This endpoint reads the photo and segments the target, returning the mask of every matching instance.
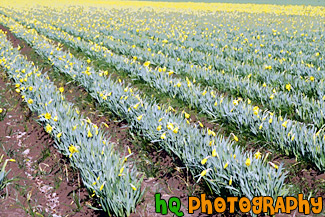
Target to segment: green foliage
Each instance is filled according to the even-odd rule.
[[[1,168],[0,173],[0,193],[12,180],[7,178],[8,173],[9,175],[10,170],[8,171],[6,171],[6,167],[9,161],[13,161],[12,159],[8,159],[3,162],[3,159],[4,155],[1,155],[0,160],[0,164]]]
[[[236,127],[239,131],[257,139],[268,142],[274,148],[289,156],[294,156],[298,159],[310,163],[319,170],[323,171],[325,167],[325,141],[320,134],[325,128],[319,128],[313,124],[307,124],[286,118],[286,116],[282,117],[281,113],[277,115],[267,110],[263,111],[258,107],[252,105],[250,99],[244,100],[217,93],[210,87],[203,88],[188,79],[182,79],[170,77],[169,72],[164,72],[157,68],[149,68],[148,61],[143,66],[137,61],[129,59],[122,55],[115,54],[106,48],[91,41],[89,42],[80,38],[76,37],[58,29],[52,30],[51,24],[43,24],[27,17],[23,21],[13,14],[17,12],[11,12],[14,17],[24,24],[34,28],[38,31],[45,35],[79,49],[94,58],[103,59],[110,65],[119,71],[123,71],[129,74],[135,79],[143,80],[153,87],[162,92],[167,94],[171,97],[180,99],[191,107],[196,108],[209,116],[213,119]],[[317,101],[304,98],[300,95],[290,105],[300,101],[297,108],[294,107],[295,112],[319,124],[323,124],[325,107],[325,101]],[[86,63],[75,64],[69,67],[66,61],[73,62],[79,61],[67,54],[57,60],[51,59],[56,57],[50,49],[40,51],[43,45],[34,43],[36,49],[39,54],[53,63],[53,61],[58,61],[55,67],[73,76],[77,76],[67,71],[71,68],[76,71],[80,71],[84,74],[90,76],[96,73],[90,71],[85,67]],[[260,97],[266,100],[270,97],[262,91],[266,90],[272,93],[272,88],[267,89],[263,87],[259,89],[256,85],[251,87],[234,82],[233,88],[238,89],[249,89],[253,99]],[[280,105],[281,108],[286,107],[281,102],[294,99],[294,95],[290,95],[280,92],[277,99],[274,100],[274,105]],[[86,76],[79,81],[88,90],[90,82]],[[22,37],[31,43],[33,43],[33,39],[26,39],[23,33],[15,32],[20,37]],[[105,95],[101,86],[97,91]],[[98,77],[103,77],[106,72],[100,72]],[[224,85],[226,81],[218,77],[218,78]],[[131,52],[130,48],[121,48]],[[117,111],[117,115],[121,115],[121,111]]]
[[[142,136],[153,143],[158,144],[168,152],[176,155],[198,180],[203,178],[209,185],[215,194],[225,193],[227,195],[245,196],[249,198],[259,195],[268,195],[273,197],[284,196],[288,193],[288,186],[284,184],[286,173],[281,165],[276,169],[268,165],[264,157],[260,158],[250,152],[245,152],[228,139],[208,129],[201,129],[197,126],[193,126],[189,124],[183,114],[174,114],[171,107],[160,106],[152,100],[139,97],[139,93],[131,87],[105,77],[105,72],[97,72],[85,62],[74,57],[71,53],[63,51],[32,29],[28,30],[11,19],[2,17],[1,22],[8,26],[15,35],[23,39],[33,47],[42,57],[46,58],[62,73],[68,75],[85,88],[88,92],[102,107],[106,108],[122,118],[127,120],[131,128],[135,131],[141,132]],[[132,199],[138,191],[125,191],[120,187],[120,183],[113,182],[109,185],[102,185],[102,182],[97,183],[98,174],[95,174],[99,160],[111,161],[111,166],[119,162],[112,157],[97,155],[101,149],[97,149],[94,142],[86,148],[81,141],[86,137],[87,133],[75,135],[76,130],[71,130],[75,126],[83,132],[88,129],[92,135],[97,132],[87,124],[81,125],[69,118],[68,122],[62,121],[55,122],[49,121],[49,125],[57,124],[53,130],[53,134],[64,132],[61,138],[61,143],[67,140],[66,134],[72,135],[75,140],[72,144],[77,144],[79,152],[72,154],[73,163],[77,165],[88,188],[93,188],[98,196],[103,207],[108,207],[116,213],[121,209],[104,198],[113,198],[118,200],[126,194]],[[111,63],[119,70],[136,70],[151,79],[148,68],[136,64],[130,65],[126,63],[125,58],[116,55],[110,56]],[[159,78],[155,77],[157,83],[166,90],[173,91],[181,96],[189,96],[185,91],[181,94],[169,86],[162,86],[169,82],[163,80],[163,75]],[[108,166],[105,173],[117,175],[119,170]],[[129,180],[127,174],[122,176],[110,176],[117,179],[121,182]],[[195,105],[202,94],[191,95]],[[65,110],[65,117],[74,114],[73,109]],[[114,153],[111,149],[105,147],[105,153]],[[69,155],[68,147],[66,144],[63,149]],[[47,106],[62,108],[52,103]],[[106,192],[106,197],[102,196],[100,192]],[[64,118],[58,114],[58,121]],[[202,159],[207,159],[203,164]],[[40,120],[45,122],[44,117]],[[88,170],[90,166],[93,171]],[[73,63],[69,67],[68,63]],[[133,205],[130,201],[129,206]]]

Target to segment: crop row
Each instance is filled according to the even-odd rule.
[[[11,19],[1,16],[0,21],[6,26],[18,37],[22,38],[34,48],[36,52],[44,58],[48,58],[55,68],[61,72],[69,76],[85,88],[91,96],[97,100],[99,104],[123,118],[127,120],[131,128],[141,133],[143,137],[154,143],[158,144],[170,153],[175,154],[191,172],[196,178],[205,180],[216,195],[222,192],[228,195],[244,195],[250,199],[255,195],[268,195],[274,197],[287,194],[289,188],[283,183],[286,176],[281,165],[280,166],[270,163],[270,166],[266,162],[266,157],[259,152],[254,153],[248,152],[244,152],[237,146],[211,130],[201,130],[188,124],[187,120],[180,116],[164,110],[163,108],[154,102],[146,99],[141,99],[131,86],[126,87],[104,76],[105,72],[97,72],[85,62],[77,59],[71,53],[63,51],[58,47],[32,29],[28,30]]]
[[[63,94],[64,89],[58,88],[48,79],[47,75],[43,74],[36,68],[32,62],[28,62],[24,56],[20,55],[18,49],[14,48],[6,38],[6,34],[0,30],[0,51],[1,55],[0,64],[15,84],[16,92],[20,93],[22,97],[32,111],[39,115],[38,121],[43,125],[46,131],[54,138],[56,147],[65,155],[69,157],[71,164],[75,167],[79,169],[81,177],[85,186],[98,201],[103,209],[109,214],[120,216],[130,215],[134,210],[142,195],[141,188],[142,177],[140,178],[135,166],[129,164],[126,160],[130,155],[124,156],[114,150],[114,146],[109,140],[103,130],[88,119],[79,114],[79,110],[73,104],[66,101]]]
[[[179,60],[189,61],[197,64],[202,67],[206,67],[208,71],[215,73],[215,69],[228,73],[233,73],[243,77],[251,76],[251,79],[259,80],[260,85],[264,83],[278,90],[287,91],[286,84],[290,83],[294,92],[303,93],[321,99],[324,94],[324,74],[323,43],[324,39],[316,25],[302,36],[287,30],[275,30],[284,24],[273,27],[277,28],[272,32],[269,28],[259,26],[255,32],[242,28],[226,29],[220,26],[214,26],[211,21],[204,25],[209,31],[201,33],[210,37],[200,37],[201,28],[188,21],[185,29],[194,29],[196,38],[178,38],[157,31],[157,26],[163,25],[164,18],[159,22],[146,22],[142,19],[131,26],[126,23],[133,18],[134,13],[126,13],[117,21],[115,17],[121,17],[122,11],[115,12],[115,16],[99,11],[88,12],[82,11],[80,14],[80,8],[70,9],[66,11],[51,11],[52,16],[48,17],[44,11],[39,9],[27,12],[23,15],[41,16],[41,19],[60,27],[71,33],[94,40],[99,41],[101,35],[109,36],[110,39],[124,47],[121,51],[125,51],[125,45],[131,50],[136,51],[135,45],[144,49],[149,55],[146,59],[150,58],[150,54],[154,53],[153,62],[161,64],[162,60],[158,56],[163,56],[166,63]],[[171,65],[173,71],[178,71],[185,66]],[[178,25],[177,32],[183,32],[184,26]],[[218,14],[219,20],[230,15],[224,14]],[[168,32],[176,32],[171,26],[167,26]],[[293,18],[288,24],[296,22],[299,18]],[[142,12],[144,16],[148,16],[147,12]],[[146,37],[147,32],[151,34]],[[72,12],[75,16],[71,17]]]
[[[178,61],[160,54],[157,55],[126,44],[124,45],[117,41],[105,36],[99,35],[95,28],[88,31],[74,28],[73,25],[60,25],[60,29],[33,19],[34,13],[33,16],[24,16],[24,23],[38,28],[44,27],[53,34],[58,34],[54,31],[66,31],[73,34],[74,36],[83,38],[89,42],[93,41],[98,44],[102,45],[120,55],[125,55],[129,58],[139,58],[142,62],[149,61],[151,64],[160,66],[160,70],[170,71],[194,78],[195,80],[216,88],[220,91],[229,92],[233,95],[247,98],[273,111],[285,114],[292,115],[291,119],[314,124],[319,128],[324,124],[325,100],[318,100],[310,99],[299,91],[303,87],[299,84],[296,84],[301,87],[292,92],[293,88],[291,85],[286,83],[287,91],[276,91],[274,88],[267,85],[261,85],[252,81],[248,78],[239,78],[235,76],[226,75],[218,72],[211,73],[209,68],[204,68]],[[302,81],[309,87],[313,87],[322,93],[321,89],[321,85],[315,82],[310,82]],[[51,23],[60,23],[55,20],[47,22]],[[42,15],[39,19],[46,20]],[[269,76],[271,74],[266,72],[265,75]]]
[[[96,58],[104,59],[109,64],[119,70],[125,71],[137,79],[141,79],[148,83],[152,86],[169,95],[180,99],[197,108],[214,119],[238,127],[241,133],[245,133],[251,136],[257,137],[257,139],[268,142],[268,144],[290,156],[293,155],[299,160],[308,162],[317,167],[320,171],[324,170],[325,160],[324,145],[325,141],[323,129],[317,130],[314,126],[310,126],[281,117],[277,116],[270,112],[264,112],[256,106],[249,105],[241,100],[217,95],[214,91],[204,90],[190,81],[170,78],[167,73],[140,65],[135,60],[131,61],[121,56],[113,54],[105,48],[95,44],[96,45],[75,38],[59,31],[51,31],[39,25],[34,27],[43,34],[64,42],[75,48],[79,49],[83,52]]]

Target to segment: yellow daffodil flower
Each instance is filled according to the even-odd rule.
[[[261,153],[259,151],[255,153],[254,156],[256,159],[260,159],[261,157]]]
[[[71,145],[69,147],[69,151],[70,153],[69,158],[71,158],[71,157],[74,153],[78,153],[79,151],[75,146]]]
[[[143,114],[137,117],[138,122],[139,121],[142,119],[143,115]]]
[[[250,158],[247,158],[245,162],[246,166],[250,166],[251,165],[251,161]]]
[[[164,133],[161,135],[161,139],[165,139],[166,137],[166,133]]]
[[[53,128],[48,124],[47,124],[45,128],[45,129],[47,133],[51,133]]]
[[[201,161],[201,164],[203,165],[207,162],[208,158],[209,157],[205,158]]]

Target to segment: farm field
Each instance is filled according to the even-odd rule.
[[[270,204],[278,206],[277,198],[298,198],[308,200],[311,215],[324,216],[325,186],[325,8],[321,2],[314,0],[307,7],[303,1],[275,1],[273,5],[263,1],[212,2],[102,1],[97,0],[65,1],[5,1],[0,2],[0,176],[0,216],[164,216],[156,197],[158,192],[165,201],[175,201],[177,208],[166,207],[169,216],[272,216],[304,216],[310,214],[298,204],[290,207],[290,203],[274,212],[269,208],[243,209],[240,203],[232,208],[228,206],[224,209],[197,207],[191,213],[190,196],[200,198],[204,193],[208,199],[222,198],[227,201],[231,197],[246,198],[252,202],[257,197],[268,197]]]
[[[287,1],[279,0],[275,0],[271,1],[265,0],[201,0],[203,1],[197,0],[193,0],[189,2],[191,2],[197,3],[201,2],[208,3],[228,3],[247,4],[263,4],[282,5],[296,5],[315,6],[325,6],[325,2],[321,0],[311,0],[307,1],[301,0],[285,0]],[[171,1],[165,0],[163,0],[159,2],[187,2],[189,1],[183,0],[169,0]]]

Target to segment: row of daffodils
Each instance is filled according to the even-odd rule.
[[[230,18],[233,25],[235,21],[229,14],[220,13],[216,15],[220,20],[211,20],[204,26],[207,28],[198,28],[191,22],[187,22],[181,18],[187,25],[178,25],[176,30],[183,33],[176,34],[175,26],[164,25],[167,21],[157,19],[147,22],[134,13],[123,14],[125,18],[117,22],[116,18],[124,11],[115,11],[109,15],[102,11],[80,12],[80,8],[65,10],[58,12],[54,8],[50,16],[45,16],[45,11],[41,9],[26,11],[21,16],[35,16],[53,25],[64,29],[68,32],[86,39],[95,41],[97,43],[101,42],[106,46],[123,54],[130,55],[149,60],[153,63],[166,66],[175,71],[188,70],[189,65],[182,62],[192,62],[194,68],[201,66],[211,73],[215,73],[214,69],[244,77],[250,76],[250,80],[256,80],[261,84],[265,83],[277,90],[287,91],[286,84],[292,84],[291,92],[305,93],[309,96],[316,96],[322,99],[324,87],[323,81],[324,77],[323,68],[324,61],[320,45],[325,41],[321,31],[322,26],[321,19],[317,19],[313,28],[309,30],[312,34],[302,33],[305,29],[293,33],[286,30],[272,30],[268,28],[258,31],[253,31],[235,26],[231,29],[227,27],[214,25],[214,23],[226,23],[225,19]],[[273,26],[282,29],[285,24],[295,23],[295,18],[284,24],[280,22],[283,17],[276,18],[280,24]],[[131,27],[127,23],[133,19],[137,20]],[[184,33],[189,29],[194,30],[193,35]],[[155,13],[151,16],[160,18],[164,15]],[[168,31],[159,31],[161,26],[165,27]],[[173,14],[173,22],[180,17]],[[263,24],[274,17],[270,16]],[[312,84],[322,83],[321,87]],[[149,16],[146,12],[142,12],[144,16]],[[185,14],[187,21],[190,16]],[[167,34],[174,31],[175,35]],[[257,17],[261,19],[266,17]]]
[[[27,29],[8,17],[0,16],[0,23],[10,28],[10,31],[18,37],[23,39],[33,47],[38,54],[50,61],[52,65],[62,73],[69,76],[85,88],[92,97],[97,100],[100,105],[127,120],[132,130],[138,132],[146,139],[162,147],[168,152],[177,156],[190,171],[197,180],[205,180],[214,194],[226,193],[227,195],[244,196],[251,198],[258,195],[266,195],[274,197],[288,194],[288,186],[284,184],[286,173],[281,166],[268,161],[266,156],[258,151],[254,153],[246,152],[227,139],[209,129],[202,129],[198,126],[191,125],[187,119],[189,114],[175,114],[165,107],[145,98],[141,98],[139,93],[129,86],[124,85],[120,82],[115,82],[109,78],[105,77],[106,71],[96,71],[85,62],[75,58],[71,53],[63,51],[52,42],[39,34],[33,29]],[[119,61],[113,57],[112,61]]]
[[[68,21],[62,20],[62,14],[52,12],[52,16],[45,16],[45,11],[40,10],[23,12],[9,11],[10,16],[20,17],[24,17],[25,24],[34,26],[39,29],[43,26],[49,34],[60,34],[56,31],[66,32],[75,36],[74,40],[81,39],[100,45],[96,49],[106,48],[117,54],[126,56],[144,62],[150,62],[152,66],[157,66],[156,70],[160,70],[189,77],[208,86],[216,87],[219,91],[228,92],[235,96],[247,98],[274,112],[280,112],[292,116],[292,119],[307,123],[314,123],[317,127],[321,127],[324,123],[325,103],[323,76],[323,71],[315,70],[316,66],[324,64],[322,57],[316,58],[320,62],[314,63],[315,67],[308,69],[312,71],[310,76],[300,76],[299,71],[308,71],[306,67],[299,66],[299,70],[297,68],[287,69],[298,65],[288,62],[282,70],[270,71],[273,67],[267,62],[267,68],[257,62],[266,62],[262,59],[258,60],[253,60],[254,64],[242,64],[242,62],[230,61],[236,57],[228,57],[239,54],[227,55],[227,59],[222,58],[220,54],[215,54],[212,55],[193,50],[193,48],[182,50],[182,46],[170,43],[171,47],[165,43],[154,40],[149,37],[142,37],[131,35],[118,35],[126,29],[118,30],[116,34],[109,32],[111,35],[107,36],[108,32],[105,31],[107,24],[95,20],[93,25],[86,28],[81,23],[83,17],[88,17],[92,15],[86,14],[76,15],[76,18],[70,17]],[[182,62],[179,58],[186,54],[190,57],[197,56],[196,60],[185,58],[181,58],[187,60]],[[210,62],[199,64],[199,60],[209,58],[215,65]],[[313,55],[304,55],[304,61],[309,62],[308,58]],[[289,71],[285,74],[275,72],[283,70]],[[228,74],[224,71],[234,71],[234,74]],[[304,53],[314,49],[305,48]],[[128,40],[124,42],[120,38],[124,39],[128,36]],[[274,52],[277,50],[270,48],[268,50]],[[256,80],[264,81],[262,83],[256,82]],[[215,55],[217,59],[210,59]],[[319,43],[319,39],[313,43]],[[285,62],[280,64],[281,66],[287,63]],[[197,64],[188,63],[193,61]],[[69,21],[69,25],[65,24]],[[261,57],[265,55],[257,55]],[[201,53],[199,56],[197,52]],[[199,41],[200,44],[204,43]],[[285,56],[283,58],[289,58]]]
[[[92,123],[89,119],[82,116],[77,108],[65,100],[63,87],[58,88],[48,79],[47,75],[42,74],[38,68],[36,68],[32,62],[28,62],[24,56],[20,55],[18,49],[14,48],[7,39],[5,32],[0,31],[0,52],[1,54],[0,65],[8,74],[16,88],[16,92],[20,93],[22,97],[32,111],[39,115],[38,121],[43,125],[45,129],[55,140],[55,145],[64,155],[69,156],[71,164],[79,170],[84,184],[94,198],[95,197],[103,209],[108,213],[120,216],[130,215],[135,209],[136,205],[140,200],[142,195],[141,186],[142,179],[134,166],[128,163],[127,159],[131,154],[124,156],[116,151],[104,132],[100,127]]]
[[[150,68],[150,63],[146,61],[143,65],[139,62],[133,59],[131,60],[125,57],[113,53],[108,49],[97,44],[87,42],[60,31],[52,31],[42,25],[35,25],[31,22],[27,23],[42,34],[70,45],[95,58],[99,58],[104,60],[119,71],[123,71],[129,74],[136,79],[143,80],[162,92],[186,102],[191,106],[197,108],[214,119],[225,123],[229,123],[238,128],[242,133],[254,136],[260,140],[265,141],[271,146],[290,156],[295,156],[298,160],[310,163],[321,171],[325,169],[325,140],[323,128],[319,129],[313,125],[309,125],[288,119],[267,111],[263,111],[257,106],[250,105],[250,99],[244,100],[240,98],[225,97],[208,88],[203,89],[198,85],[188,79],[176,79],[171,77],[169,72],[162,70]],[[31,35],[31,39],[27,39],[28,35],[24,35],[25,29],[21,28],[16,34],[37,47]],[[60,63],[65,64],[65,69],[68,70],[72,67],[69,58],[60,58]],[[41,55],[53,62],[50,55],[42,52]],[[88,70],[84,69],[86,76],[91,74]],[[35,49],[41,52],[39,47]]]

